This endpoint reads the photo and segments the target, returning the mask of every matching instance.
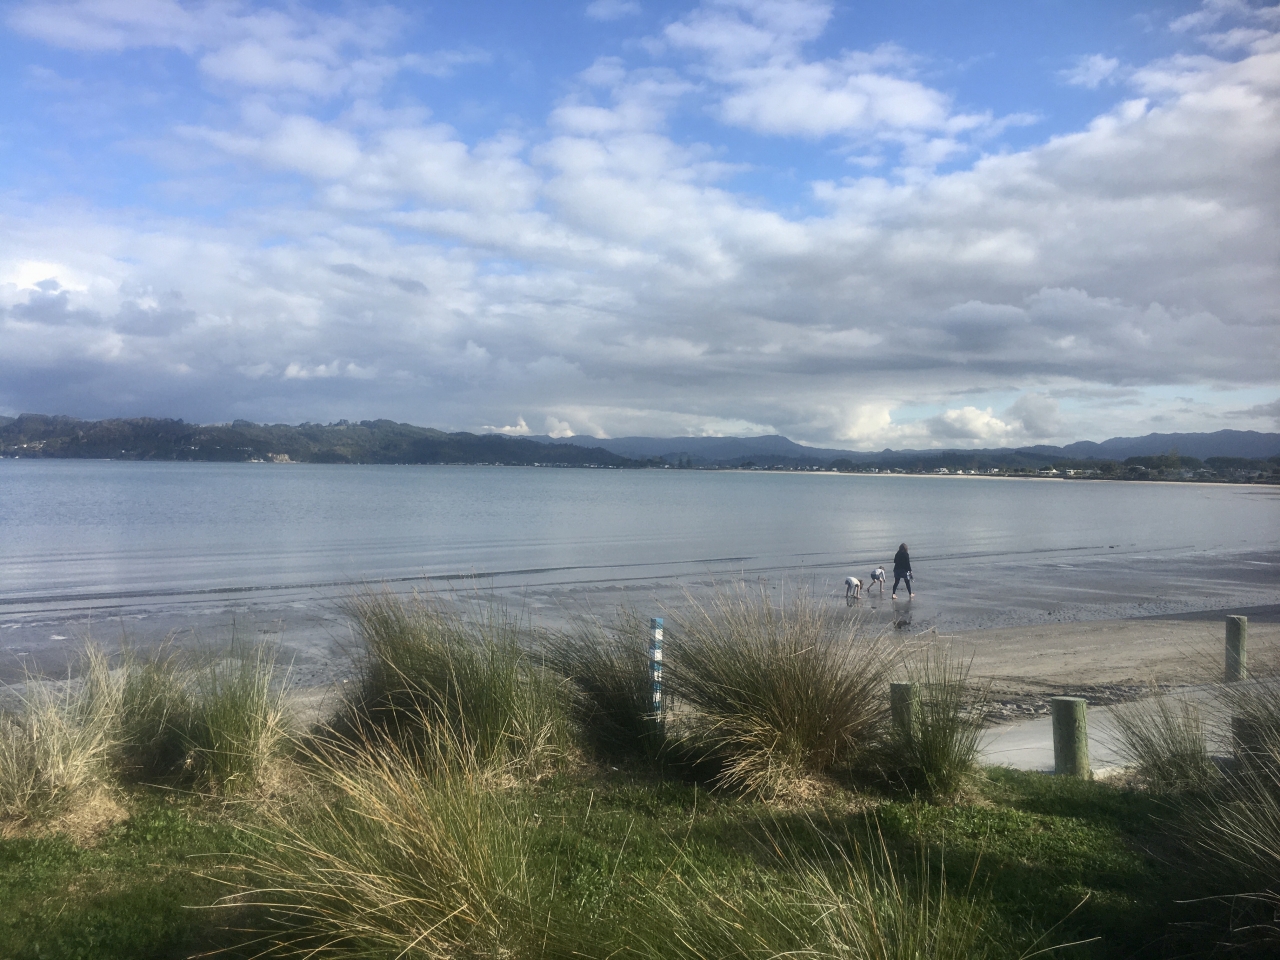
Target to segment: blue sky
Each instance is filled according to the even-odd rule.
[[[1275,430],[1280,419],[1280,7],[1234,0],[1155,4],[1046,2],[833,4],[804,0],[427,5],[180,3],[169,0],[80,0],[5,5],[0,59],[0,411],[283,421],[386,417],[454,429],[593,435],[783,433],[802,441],[859,448],[1005,445],[1223,427]]]

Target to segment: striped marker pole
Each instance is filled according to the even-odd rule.
[[[650,653],[650,659],[652,683],[652,712],[655,723],[662,724],[662,677],[663,655],[663,618],[651,618],[650,625],[651,634]]]

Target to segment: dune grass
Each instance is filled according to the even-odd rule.
[[[1019,956],[1017,947],[995,936],[999,929],[989,899],[969,887],[956,894],[949,889],[946,872],[934,865],[924,848],[904,852],[907,862],[888,845],[871,817],[856,831],[848,828],[838,842],[811,822],[802,825],[813,849],[803,850],[784,833],[764,833],[777,870],[786,880],[774,887],[737,889],[727,894],[718,880],[697,872],[687,885],[692,897],[683,907],[668,899],[663,901],[674,922],[679,955],[695,960],[732,957],[755,958],[810,957],[819,960],[963,960]],[[655,952],[655,956],[673,955],[669,947]]]
[[[648,621],[629,608],[622,608],[611,624],[585,619],[578,622],[575,629],[551,634],[546,638],[543,655],[549,667],[571,683],[571,707],[579,734],[593,751],[603,757],[656,756],[662,753],[663,735],[653,715]]]
[[[89,644],[82,655],[79,678],[53,683],[29,676],[15,709],[0,714],[0,818],[20,819],[52,815],[74,799],[103,786],[108,781],[110,762],[117,740],[117,722],[122,688],[99,647]]]
[[[458,762],[467,749],[459,743],[444,749],[446,755],[425,756],[414,746],[383,734],[362,743],[359,752],[320,750],[311,757],[323,790],[307,809],[280,809],[259,836],[265,851],[252,861],[252,870],[261,885],[232,899],[267,909],[274,922],[273,951],[319,957],[392,956],[439,957],[524,956],[544,932],[539,919],[539,893],[553,881],[529,871],[528,816],[520,799],[494,791],[482,765]]]
[[[189,712],[184,719],[179,712],[186,706],[176,686],[167,686],[168,697],[157,698],[176,720],[186,719],[182,737],[187,749],[184,766],[201,787],[223,795],[248,795],[270,786],[293,735],[292,717],[282,677],[277,677],[275,650],[261,643],[251,648],[234,644],[226,657],[212,658],[193,669],[187,689],[190,693]]]
[[[1272,680],[1225,685],[1220,694],[1230,718],[1236,757],[1210,795],[1193,804],[1187,817],[1189,838],[1198,855],[1199,872],[1206,877],[1212,889],[1221,890],[1239,905],[1237,939],[1255,940],[1261,937],[1273,947],[1280,937],[1280,688]]]
[[[885,644],[842,611],[837,613],[798,590],[785,602],[773,603],[765,591],[723,589],[705,603],[688,597],[686,609],[671,618],[676,628],[670,648],[669,685],[674,696],[692,712],[675,717],[682,722],[686,741],[715,755],[723,765],[717,781],[724,785],[767,796],[850,763],[874,742],[884,722],[886,684],[892,664]]]
[[[334,726],[359,740],[368,726],[412,738],[424,737],[438,744],[462,744],[483,763],[541,771],[573,749],[566,684],[534,660],[527,628],[498,604],[481,602],[466,604],[426,593],[403,598],[388,592],[372,592],[353,597],[346,605],[363,645],[356,659],[360,679]]]
[[[1217,771],[1209,755],[1204,721],[1200,710],[1196,704],[1157,692],[1150,697],[1114,708],[1112,714],[1121,738],[1119,748],[1120,756],[1152,787],[1162,790],[1202,789],[1216,778]]]
[[[909,783],[938,798],[955,796],[977,770],[981,739],[983,711],[986,695],[984,690],[974,690],[968,681],[969,665],[946,651],[927,650],[907,664],[907,676],[918,686],[919,694],[906,725],[893,724],[889,740],[890,762],[898,764]]]

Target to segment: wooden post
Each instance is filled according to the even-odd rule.
[[[1225,661],[1224,682],[1229,683],[1239,682],[1245,679],[1247,668],[1247,616],[1229,615],[1226,619]]]
[[[1086,716],[1087,700],[1079,697],[1054,697],[1050,700],[1056,774],[1085,778],[1090,777],[1090,767]]]
[[[663,706],[662,689],[663,643],[663,618],[651,618],[650,625],[651,632],[650,659],[652,686],[652,713],[655,724],[661,725],[663,719],[662,710]]]
[[[914,739],[919,719],[920,699],[920,685],[915,682],[895,682],[890,684],[890,699],[891,719],[894,727],[909,742]]]

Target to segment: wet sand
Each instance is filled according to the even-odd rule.
[[[1029,563],[1016,558],[983,562],[976,578],[972,559],[957,557],[918,562],[917,595],[911,602],[873,594],[851,609],[844,605],[842,582],[847,568],[804,564],[710,569],[703,575],[615,577],[567,583],[553,579],[466,582],[462,593],[498,600],[536,625],[555,629],[580,616],[610,617],[624,603],[646,616],[670,616],[688,601],[730,584],[760,589],[780,598],[789,590],[805,590],[905,644],[943,643],[972,662],[972,675],[990,683],[996,707],[1014,718],[1047,709],[1047,697],[1070,692],[1103,703],[1140,696],[1152,683],[1181,684],[1211,679],[1222,663],[1225,614],[1249,615],[1250,666],[1264,672],[1280,666],[1280,553],[1255,553],[1228,557],[1137,555],[1076,559],[1066,556]],[[326,688],[352,674],[350,654],[357,644],[342,608],[343,600],[361,589],[381,589],[377,583],[325,589],[286,589],[222,595],[123,598],[110,604],[52,603],[0,609],[0,683],[20,682],[29,673],[63,677],[87,636],[111,650],[124,643],[144,651],[166,642],[178,648],[217,648],[233,639],[275,643],[290,666],[292,686]],[[386,586],[401,592],[452,586],[423,580]]]

